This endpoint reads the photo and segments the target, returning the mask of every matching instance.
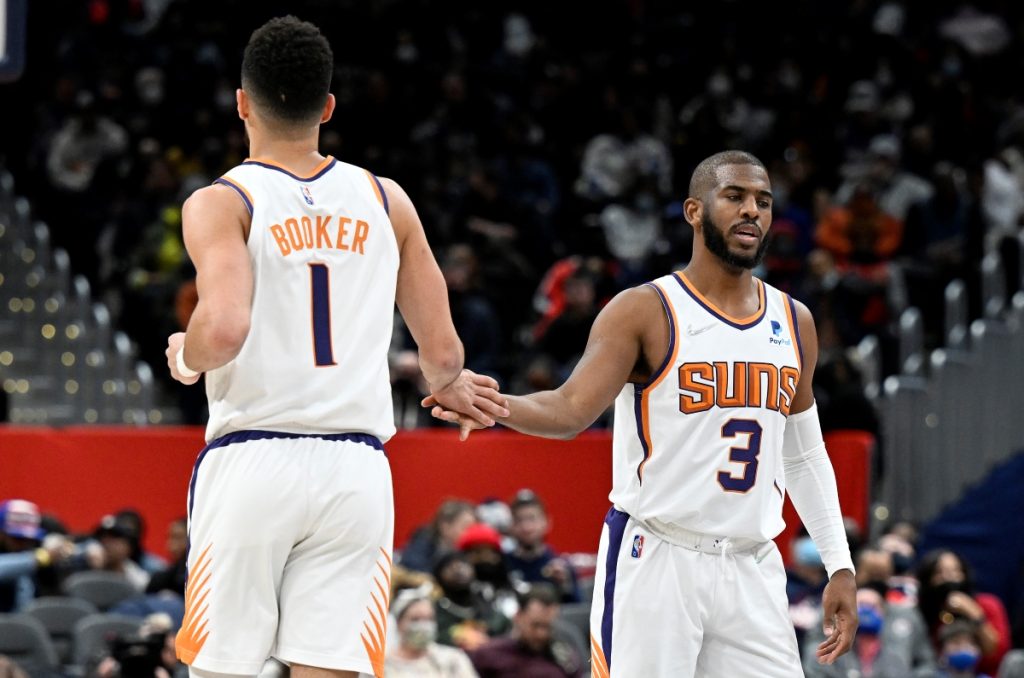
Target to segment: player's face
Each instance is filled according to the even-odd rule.
[[[719,183],[705,201],[701,221],[703,241],[707,249],[730,268],[739,269],[751,269],[757,266],[763,258],[768,244],[768,231],[771,224],[772,199],[769,181],[765,170],[753,165],[726,165],[718,170]]]

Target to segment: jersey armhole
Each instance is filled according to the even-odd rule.
[[[793,298],[789,295],[783,292],[782,294],[786,310],[787,317],[790,327],[791,335],[794,340],[794,348],[798,364],[798,368],[802,373],[803,363],[803,351],[799,328],[799,323],[796,308]]]
[[[389,203],[387,194],[382,184],[377,176],[368,170],[364,170],[371,182],[371,185],[378,201],[383,208],[386,214],[390,217]]]
[[[674,308],[662,288],[656,282],[649,282],[644,284],[653,289],[658,295],[667,318],[669,330],[669,341],[667,350],[662,362],[645,383],[635,386],[639,390],[644,390],[653,387],[662,381],[671,366],[675,361],[678,352],[677,327],[677,320]]]
[[[213,181],[214,184],[221,184],[227,186],[235,191],[243,201],[249,213],[250,217],[253,215],[253,201],[251,196],[247,190],[240,184],[226,176],[223,176]]]

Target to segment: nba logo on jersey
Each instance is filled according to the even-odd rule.
[[[308,187],[309,186],[302,186],[301,190],[304,199],[307,204],[311,206],[314,205],[313,197]]]
[[[635,535],[633,541],[632,549],[631,554],[633,558],[637,558],[641,557],[644,543],[644,536],[640,535]]]

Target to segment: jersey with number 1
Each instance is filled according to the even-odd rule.
[[[610,498],[617,507],[639,520],[657,521],[707,535],[763,541],[774,538],[783,529],[782,508],[785,486],[782,462],[783,433],[800,376],[802,354],[794,304],[789,296],[755,278],[759,299],[758,312],[746,318],[731,318],[712,304],[679,272],[647,283],[658,292],[669,320],[670,337],[668,353],[658,371],[645,385],[627,384],[616,400],[613,451],[613,489]]]
[[[206,436],[208,441],[237,430],[252,429],[305,434],[355,432],[372,434],[385,441],[395,432],[387,355],[391,339],[399,257],[397,243],[388,214],[387,197],[379,181],[372,173],[329,157],[309,175],[299,176],[269,161],[249,159],[216,181],[235,190],[252,215],[247,247],[254,275],[250,331],[238,356],[228,364],[205,374],[210,413]]]

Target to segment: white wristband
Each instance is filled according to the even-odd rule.
[[[191,369],[185,364],[184,357],[184,346],[182,346],[176,354],[176,364],[179,374],[183,377],[188,378],[197,377],[200,373]]]

